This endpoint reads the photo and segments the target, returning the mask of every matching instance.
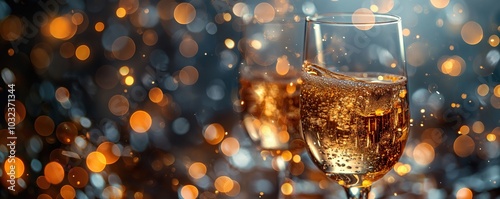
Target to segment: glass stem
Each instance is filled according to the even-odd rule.
[[[287,161],[285,161],[281,155],[279,155],[276,157],[276,161],[278,169],[277,182],[278,186],[278,199],[286,199],[291,197],[289,197],[284,195],[281,190],[281,186],[286,182],[289,176],[288,172],[289,166]]]
[[[368,199],[368,195],[370,191],[371,187],[344,187],[345,191],[346,191],[347,197],[349,199]]]

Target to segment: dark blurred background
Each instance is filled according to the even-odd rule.
[[[1,73],[0,100],[5,119],[0,124],[1,198],[277,198],[279,192],[276,165],[269,153],[258,151],[239,122],[238,73],[241,57],[240,40],[244,23],[253,19],[255,12],[270,17],[284,15],[301,17],[331,12],[352,12],[360,10],[401,15],[410,85],[412,128],[405,154],[391,172],[374,184],[370,198],[500,198],[500,69],[499,65],[500,5],[497,0],[412,0],[408,1],[388,0],[349,1],[345,0],[272,0],[268,1],[196,0],[189,1],[157,0],[142,1],[136,0],[18,0],[10,1],[0,0],[0,65]],[[297,198],[345,198],[340,186],[324,177],[311,162],[305,153],[292,157],[288,151],[283,151],[283,156],[288,158],[293,188],[281,189],[282,193]],[[8,183],[10,166],[16,166],[15,187]],[[15,139],[9,137],[9,118],[15,122]],[[16,141],[14,153],[8,143]],[[9,95],[15,95],[15,101],[9,101]]]

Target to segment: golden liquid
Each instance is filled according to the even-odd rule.
[[[406,77],[389,74],[377,73],[352,73],[338,74],[316,66],[308,66],[302,74],[303,82],[301,101],[301,115],[302,129],[308,149],[315,164],[331,178],[345,186],[369,186],[388,172],[402,155],[408,135],[409,117],[406,83]]]
[[[243,123],[248,133],[253,140],[258,143],[261,149],[276,150],[291,149],[290,145],[294,139],[298,139],[302,140],[299,130],[300,118],[300,111],[299,107],[300,101],[300,82],[299,78],[266,78],[246,75],[240,78],[240,93],[241,103],[243,110]]]

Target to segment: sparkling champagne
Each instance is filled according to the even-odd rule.
[[[294,140],[298,139],[302,140],[299,130],[300,118],[300,111],[299,107],[300,101],[300,83],[301,81],[299,77],[274,77],[264,74],[259,75],[247,74],[242,74],[240,81],[240,100],[243,110],[243,123],[248,133],[252,139],[260,145],[261,149],[274,150],[280,150],[289,149]]]
[[[407,81],[405,77],[391,74],[366,72],[360,73],[335,73],[321,67],[310,65],[305,67],[302,75],[303,83],[301,101],[301,118],[303,135],[314,163],[331,178],[346,187],[357,186],[367,187],[387,173],[398,160],[402,154],[408,137],[409,119],[407,92]]]

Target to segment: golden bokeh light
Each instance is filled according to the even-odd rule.
[[[58,102],[63,103],[69,101],[70,94],[67,88],[63,87],[60,87],[56,89],[55,93],[55,97]]]
[[[35,130],[39,135],[44,136],[48,136],[52,134],[55,128],[55,124],[53,120],[48,116],[44,115],[38,116],[34,123],[34,126]]]
[[[374,13],[370,10],[366,8],[359,8],[353,13],[352,18],[352,22],[358,30],[369,30],[374,26],[375,22],[375,17]]]
[[[45,176],[39,176],[36,180],[36,184],[38,187],[38,188],[42,189],[46,189],[50,188],[51,184],[52,183],[48,182]]]
[[[115,11],[115,13],[118,18],[122,18],[126,16],[125,15],[127,14],[127,11],[124,9],[126,8],[120,7]]]
[[[119,146],[111,142],[103,142],[97,147],[96,151],[99,152],[104,155],[106,160],[106,164],[112,164],[118,161],[121,155],[121,150]]]
[[[114,40],[112,44],[111,49],[113,55],[116,59],[124,61],[128,60],[133,57],[136,51],[136,45],[135,43],[130,37],[126,36],[121,36]]]
[[[459,134],[465,135],[469,133],[470,132],[470,128],[466,125],[462,125],[459,130]]]
[[[223,140],[224,136],[224,130],[223,126],[218,123],[213,123],[209,125],[204,129],[203,134],[204,137],[206,142],[212,145],[216,145],[220,143]]]
[[[475,143],[473,139],[468,135],[459,135],[454,142],[453,147],[455,154],[460,157],[466,157],[470,155],[474,152],[475,148]]]
[[[186,85],[191,85],[195,84],[198,80],[199,76],[198,70],[195,67],[191,66],[187,66],[185,67],[184,67],[180,70],[179,75],[180,82]]]
[[[232,39],[228,38],[226,39],[225,39],[224,43],[227,48],[229,49],[233,49],[235,47],[235,43]]]
[[[77,25],[81,25],[84,21],[85,20],[85,16],[81,13],[79,12],[74,13],[71,17],[71,20],[73,24]]]
[[[65,199],[71,199],[75,198],[76,194],[76,192],[74,188],[70,185],[65,185],[61,187],[60,192],[59,192],[62,198]]]
[[[493,94],[497,97],[500,97],[500,84],[499,84],[495,86],[493,90]]]
[[[290,82],[292,83],[287,84],[286,90],[287,94],[291,95],[295,93],[298,90],[297,87],[299,84],[297,83]]]
[[[387,13],[389,12],[393,9],[395,2],[394,4],[394,0],[371,0],[372,5],[370,6],[370,10],[373,12],[383,13]]]
[[[237,197],[241,190],[241,186],[240,185],[237,181],[233,180],[233,187],[230,191],[225,193],[227,195],[234,198],[238,198]]]
[[[70,185],[76,188],[83,188],[88,184],[89,180],[89,175],[87,171],[84,168],[80,167],[74,167],[70,169],[67,176],[68,181]]]
[[[281,153],[281,157],[282,157],[284,161],[288,161],[292,160],[293,154],[288,150],[286,150]]]
[[[479,43],[482,40],[483,36],[483,30],[481,26],[477,22],[473,21],[469,21],[462,26],[461,33],[462,38],[467,44],[471,45],[475,45]]]
[[[124,80],[124,83],[128,86],[130,86],[134,84],[135,80],[133,76],[126,76]]]
[[[188,24],[192,22],[195,19],[196,15],[196,10],[192,4],[188,3],[180,3],[175,7],[173,15],[176,22],[177,22],[180,24]]]
[[[434,160],[435,154],[434,148],[429,144],[427,143],[419,143],[413,150],[413,157],[416,163],[417,163],[420,165],[424,165],[424,166],[429,164]]]
[[[394,167],[395,172],[400,176],[403,176],[407,174],[411,171],[411,166],[408,164],[404,164],[400,162],[399,162],[395,164]]]
[[[37,199],[54,199],[48,194],[43,193],[43,194],[38,195]]]
[[[488,43],[493,47],[497,47],[499,45],[500,41],[500,40],[499,36],[495,35],[491,35],[488,40]]]
[[[171,154],[165,154],[162,159],[164,164],[164,165],[169,166],[175,163],[175,160],[176,162],[175,156],[174,156]]]
[[[186,185],[182,187],[180,191],[180,195],[185,199],[194,199],[198,198],[199,192],[199,190],[195,187],[197,186],[191,185]]]
[[[94,25],[94,29],[98,32],[102,32],[105,28],[105,24],[102,22],[98,22]]]
[[[272,21],[275,17],[275,11],[274,7],[270,4],[266,2],[262,2],[262,3],[257,4],[254,9],[254,16],[256,20],[260,23],[267,23]]]
[[[233,181],[230,177],[226,176],[221,176],[217,178],[216,179],[214,183],[214,187],[215,185],[216,190],[222,193],[226,193],[232,190],[234,186],[234,182]]]
[[[139,111],[135,111],[130,117],[130,121],[129,119],[130,126],[134,131],[139,133],[143,133],[147,132],[150,128],[152,124],[152,119],[148,112],[141,110],[137,110]]]
[[[230,13],[223,13],[223,16],[222,14],[224,21],[228,22],[231,21],[232,17]]]
[[[77,31],[77,27],[72,21],[70,16],[61,16],[55,18],[50,22],[49,27],[49,31],[52,36],[57,39],[66,40],[71,38],[75,35]]]
[[[406,28],[405,28],[401,31],[403,31],[403,36],[409,36],[411,33],[410,29]]]
[[[277,74],[284,76],[285,75],[290,71],[290,64],[286,55],[280,56],[282,57],[277,58],[276,69]]]
[[[174,177],[171,181],[171,184],[176,186],[179,185],[179,180],[175,178]]]
[[[86,158],[86,164],[88,169],[93,172],[99,172],[103,171],[106,166],[106,158],[102,153],[95,151],[93,151],[88,154]]]
[[[65,173],[63,167],[58,162],[52,161],[47,164],[44,169],[44,174],[46,181],[52,184],[58,184],[62,182],[65,176]]]
[[[120,75],[125,76],[129,74],[130,70],[131,69],[127,66],[123,66],[119,68],[119,71]]]
[[[483,132],[484,130],[484,126],[483,122],[479,121],[475,121],[472,126],[472,130],[474,133],[478,133],[478,134]]]
[[[75,51],[75,55],[79,60],[83,61],[89,58],[90,54],[90,49],[87,45],[83,44],[83,45],[78,46]]]
[[[220,147],[221,150],[224,155],[228,156],[232,156],[236,154],[239,150],[240,149],[240,145],[239,141],[235,138],[231,137],[227,137],[229,138],[224,139],[221,144]]]
[[[102,194],[103,198],[115,199],[119,199],[124,198],[123,196],[123,192],[122,188],[119,187],[114,185],[110,185],[112,186],[108,186],[103,190]]]
[[[456,199],[472,199],[474,195],[472,191],[472,190],[468,189],[470,188],[465,187],[460,189],[459,189],[456,194]]]
[[[155,103],[160,103],[163,99],[163,92],[160,88],[156,87],[152,87],[154,88],[151,88],[148,94],[150,100]]]
[[[421,137],[421,141],[429,144],[435,148],[442,143],[444,139],[443,140],[444,134],[444,130],[440,128],[428,128],[423,131]]]
[[[497,137],[495,134],[491,133],[489,134],[487,134],[486,138],[489,142],[493,142],[496,141]]]
[[[56,131],[56,136],[59,141],[64,144],[71,144],[77,135],[78,134],[78,130],[76,126],[71,122],[63,122],[58,125]]]
[[[7,54],[10,56],[13,56],[15,53],[14,49],[10,48],[7,50]]]
[[[292,184],[288,182],[286,182],[282,184],[280,188],[282,194],[286,196],[292,195],[294,191],[294,188]]]
[[[129,110],[129,102],[127,98],[122,95],[115,95],[111,97],[108,103],[108,107],[111,113],[117,116],[122,116],[126,114]]]
[[[207,171],[207,167],[203,163],[199,162],[195,162],[189,166],[188,172],[191,177],[195,179],[199,179],[205,176]]]
[[[11,173],[12,171],[15,178],[19,178],[24,174],[25,170],[25,166],[22,160],[18,157],[14,157],[13,159],[9,158],[4,161],[4,175],[7,174]]]
[[[440,9],[444,8],[449,4],[450,0],[430,0],[430,3],[436,8]]]
[[[292,160],[294,163],[298,163],[301,162],[301,156],[299,155],[294,155],[292,159]]]
[[[242,17],[249,12],[247,4],[246,4],[243,2],[239,2],[235,4],[232,8],[232,10],[235,16]]]
[[[438,60],[438,69],[444,74],[445,74],[456,77],[461,75],[465,72],[466,64],[465,60],[462,58],[458,56],[453,56],[449,57],[442,57],[442,58]]]
[[[198,51],[198,45],[196,41],[190,38],[186,38],[182,40],[179,46],[179,51],[181,54],[182,55],[187,58],[190,58],[196,55]]]
[[[23,25],[23,23],[19,17],[13,15],[9,15],[1,21],[0,26],[0,34],[2,38],[8,41],[13,41],[19,39],[23,33],[25,28]]]
[[[495,136],[498,137],[500,136],[500,127],[495,127],[491,132],[491,134],[497,135]]]
[[[158,40],[158,36],[156,32],[153,30],[146,30],[142,35],[142,39],[145,45],[152,46],[156,44]]]

